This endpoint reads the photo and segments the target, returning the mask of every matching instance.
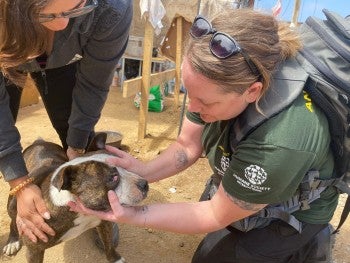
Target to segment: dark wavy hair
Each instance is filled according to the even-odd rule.
[[[44,26],[41,25],[38,20],[38,14],[51,0],[0,0],[0,66],[1,70],[6,77],[16,84],[22,85],[25,78],[25,76],[16,70],[16,66],[17,66],[26,62],[30,59],[38,56],[45,51],[47,44],[47,32]]]

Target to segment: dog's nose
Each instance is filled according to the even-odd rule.
[[[147,192],[149,189],[148,182],[145,180],[139,180],[136,185],[137,185],[137,186],[140,191]]]

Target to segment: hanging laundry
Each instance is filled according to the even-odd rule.
[[[140,0],[140,4],[141,16],[142,17],[147,14],[147,18],[153,27],[155,31],[156,34],[159,35],[161,31],[161,28],[163,28],[163,25],[161,21],[164,16],[166,13],[165,9],[161,1],[162,0]]]

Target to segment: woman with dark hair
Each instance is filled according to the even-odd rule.
[[[94,127],[99,119],[112,81],[117,64],[126,47],[132,18],[132,1],[125,0],[0,0],[0,114],[1,118],[0,131],[0,171],[12,189],[11,193],[16,194],[18,215],[21,221],[21,227],[20,232],[26,235],[35,242],[39,238],[44,241],[48,241],[46,234],[54,235],[53,231],[43,220],[50,218],[41,196],[40,189],[31,182],[21,151],[20,135],[15,125],[24,81],[29,73],[34,80],[52,124],[56,131],[69,158],[75,158],[83,153],[94,131]]]

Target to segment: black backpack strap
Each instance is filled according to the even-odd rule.
[[[339,232],[340,227],[343,225],[347,218],[350,212],[350,188],[347,182],[341,178],[336,182],[335,187],[337,187],[341,193],[345,193],[348,195],[346,200],[345,205],[342,212],[339,223],[336,229],[333,233],[334,234],[338,232]]]
[[[338,233],[339,231],[339,230],[346,220],[349,214],[350,210],[350,195],[348,195],[344,208],[341,215],[339,223],[336,229],[337,230],[334,230],[333,234]]]
[[[267,120],[276,115],[289,106],[298,96],[302,91],[308,77],[308,75],[295,59],[289,59],[280,65],[280,69],[276,71],[272,78],[271,85],[259,102],[259,106],[263,114],[258,112],[254,103],[250,104],[244,112],[236,118],[232,128],[230,137],[231,147],[233,149],[253,131]]]
[[[335,164],[337,175],[343,175],[347,168],[347,161],[344,161],[344,146],[343,141],[344,143],[345,134],[343,125],[343,121],[339,115],[337,110],[335,108],[316,86],[317,82],[309,78],[306,84],[304,89],[309,95],[313,103],[322,109],[328,120],[331,137],[331,148],[333,152],[335,160],[336,166]]]

